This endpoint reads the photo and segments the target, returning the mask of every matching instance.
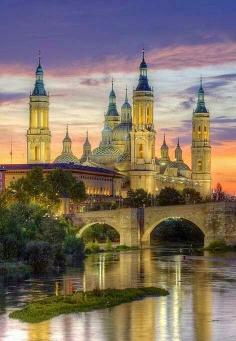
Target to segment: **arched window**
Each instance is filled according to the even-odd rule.
[[[200,160],[199,159],[197,163],[198,171],[202,171],[202,161]]]

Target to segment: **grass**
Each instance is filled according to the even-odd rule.
[[[219,252],[225,252],[232,251],[236,251],[236,246],[234,245],[227,245],[224,241],[218,240],[209,244],[204,250],[206,250],[214,253]]]
[[[112,289],[101,290],[97,289],[87,292],[78,292],[72,295],[62,296],[54,296],[44,299],[32,302],[22,309],[10,313],[10,317],[24,322],[35,323],[45,321],[62,314],[74,313],[92,311],[92,310],[109,308],[120,304],[142,299],[149,296],[164,296],[168,295],[168,291],[162,288],[150,287],[144,287],[140,288]]]

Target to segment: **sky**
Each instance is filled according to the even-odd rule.
[[[26,132],[29,120],[29,93],[33,90],[38,54],[40,49],[44,71],[45,86],[50,95],[50,128],[52,132],[52,160],[61,152],[62,143],[67,123],[73,143],[72,148],[77,157],[81,155],[83,143],[87,128],[93,149],[100,141],[104,115],[107,108],[112,76],[119,110],[124,100],[126,84],[130,101],[132,103],[132,90],[137,85],[139,65],[143,46],[145,50],[150,85],[154,87],[155,101],[155,127],[157,132],[156,151],[158,157],[164,131],[173,158],[178,136],[183,150],[183,156],[186,163],[191,164],[191,121],[193,109],[195,108],[200,76],[202,75],[207,106],[211,115],[212,149],[212,169],[213,187],[219,181],[225,190],[231,193],[236,193],[236,17],[236,0],[230,0],[154,0],[144,1],[94,0],[90,1],[74,0],[0,0],[0,26],[1,30],[0,59],[0,164],[9,163],[11,138],[13,142],[13,163],[26,162]]]

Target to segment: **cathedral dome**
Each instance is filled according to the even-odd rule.
[[[80,164],[80,162],[78,158],[72,153],[63,153],[57,157],[54,161],[53,163],[69,163]]]
[[[181,162],[176,161],[173,161],[169,162],[167,169],[168,168],[177,168],[179,171],[186,170],[190,171],[190,169],[188,165],[183,162],[179,161]]]
[[[126,141],[126,139],[132,129],[132,123],[120,123],[113,129],[112,138],[113,141]]]
[[[91,155],[90,157],[91,161],[95,162],[99,164],[110,164],[116,162],[116,161],[121,154],[121,152],[116,148],[111,145],[100,145],[99,147],[93,150]]]

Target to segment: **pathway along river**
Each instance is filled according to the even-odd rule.
[[[187,256],[185,260],[174,248],[156,248],[149,250],[126,252],[118,254],[104,254],[92,255],[87,258],[83,270],[69,271],[65,274],[56,277],[36,278],[0,290],[0,340],[23,341],[71,340],[92,341],[187,341],[236,341],[236,254],[214,255],[205,254]],[[77,314],[62,315],[49,321],[37,324],[28,324],[7,318],[9,313],[29,300],[51,294],[55,289],[55,280],[59,281],[59,289],[67,293],[77,289],[108,288],[121,288],[139,286],[160,286],[168,289],[170,293],[169,297],[151,298],[122,305],[109,309]]]

